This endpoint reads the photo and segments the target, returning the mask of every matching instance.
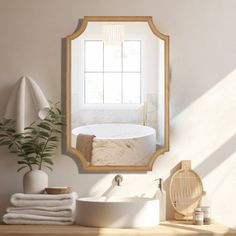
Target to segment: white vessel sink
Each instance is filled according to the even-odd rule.
[[[106,197],[94,198],[90,197],[88,198],[81,198],[77,199],[76,205],[76,223],[83,226],[94,227],[126,228],[143,227],[151,227],[159,224],[159,200],[150,198],[134,198],[112,197]]]

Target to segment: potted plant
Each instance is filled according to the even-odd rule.
[[[24,133],[17,133],[15,129],[15,122],[12,120],[5,120],[0,123],[0,145],[4,145],[8,147],[9,151],[17,154],[19,157],[18,163],[20,166],[17,171],[20,171],[24,169],[28,169],[23,178],[24,193],[39,193],[43,191],[48,185],[48,177],[46,173],[42,170],[44,167],[52,170],[53,163],[52,158],[55,152],[58,143],[60,139],[61,129],[62,125],[62,114],[60,109],[55,106],[51,106],[45,119],[41,120],[40,119],[32,123],[30,126],[26,127]]]

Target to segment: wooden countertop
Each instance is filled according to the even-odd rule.
[[[162,223],[158,226],[150,228],[130,229],[122,229],[100,228],[83,227],[78,225],[66,226],[44,225],[0,225],[0,236],[15,236],[13,235],[22,236],[46,236],[44,235],[51,236],[65,235],[74,236],[116,236],[120,235],[129,236],[133,235],[137,236],[141,235],[170,236],[193,236],[197,235],[206,236],[236,236],[236,230],[231,229],[223,225],[217,224],[206,225],[200,226],[192,225],[191,223],[171,221],[167,221]]]

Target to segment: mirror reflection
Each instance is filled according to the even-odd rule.
[[[102,20],[100,17],[98,21],[88,20],[82,25],[80,30],[67,38],[69,47],[69,74],[69,86],[67,90],[69,103],[69,113],[68,144],[69,148],[80,157],[84,166],[95,166],[99,167],[106,166],[115,167],[124,166],[145,167],[157,156],[158,150],[162,153],[168,149],[167,128],[168,115],[167,86],[167,48],[165,36],[158,32],[154,33],[155,28],[150,27],[150,18],[142,21],[115,20]],[[156,36],[160,34],[162,38]]]

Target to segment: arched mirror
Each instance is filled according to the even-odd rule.
[[[85,171],[115,171],[122,170],[139,171],[151,170],[155,159],[160,155],[169,150],[169,37],[159,32],[152,21],[152,17],[91,17],[84,17],[83,22],[79,30],[67,37],[67,151],[79,157]]]

